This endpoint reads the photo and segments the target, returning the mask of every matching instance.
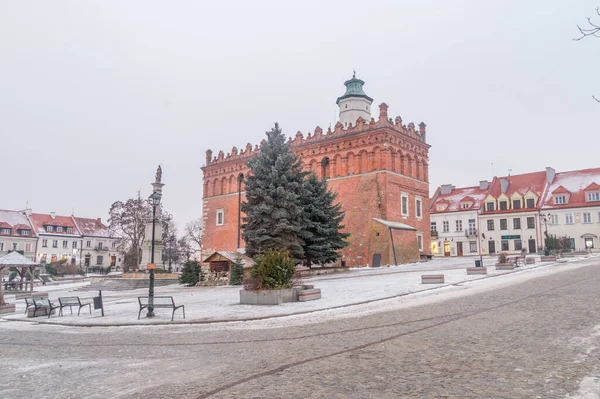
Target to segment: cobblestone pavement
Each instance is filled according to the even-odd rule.
[[[235,329],[222,326],[171,326],[74,328],[3,321],[0,325],[0,397],[5,398],[511,398],[574,398],[582,380],[593,381],[600,374],[600,303],[598,295],[600,277],[598,260],[588,260],[589,266],[535,279],[484,293],[406,309],[291,328]]]

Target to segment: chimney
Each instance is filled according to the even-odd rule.
[[[449,184],[444,184],[446,185],[441,185],[440,194],[450,194],[455,187],[453,185]]]
[[[97,218],[96,221],[97,224],[101,224],[101,218]]]
[[[486,180],[484,180],[479,182],[479,188],[482,190],[487,190],[489,187],[489,182]]]
[[[379,105],[380,112],[379,117],[380,119],[387,120],[388,116],[388,105],[384,102]]]
[[[51,212],[50,215],[52,220],[53,220],[57,217],[56,216],[55,212]]]
[[[206,151],[206,164],[208,165],[212,160],[212,153],[213,155],[212,149],[211,151],[210,149]]]
[[[552,184],[553,181],[555,176],[555,169],[554,169],[551,167],[546,167],[546,180],[548,185]]]
[[[500,182],[501,184],[501,193],[506,193],[507,190],[509,186],[510,182],[510,181],[504,178],[501,178]]]

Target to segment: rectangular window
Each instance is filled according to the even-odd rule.
[[[52,226],[46,226],[46,231],[48,232],[52,232]]]
[[[52,246],[53,248],[57,248],[58,246],[58,242],[57,240],[53,240]]]
[[[588,193],[587,196],[587,201],[589,202],[596,201],[600,201],[600,193],[596,192],[592,193]]]
[[[456,220],[456,230],[457,232],[461,232],[463,229],[462,224],[462,220]]]
[[[73,241],[72,243],[72,247],[73,249],[77,249],[77,241]]]
[[[489,231],[493,231],[494,229],[494,220],[490,219],[491,220],[487,220],[487,230]]]
[[[64,248],[68,248],[68,241],[63,241],[62,246]]]
[[[0,242],[0,251],[3,251],[4,249],[4,243]]]
[[[42,247],[47,247],[47,239],[43,239],[42,242]]]
[[[86,247],[91,247],[91,241],[86,241]]]
[[[61,227],[57,227],[56,230],[58,233],[62,233],[63,232],[63,228]]]
[[[117,244],[116,240],[115,242],[114,240],[112,243],[112,248],[115,249]]]
[[[0,229],[0,233],[3,234],[11,234],[11,229]]]
[[[513,229],[521,229],[521,222],[520,218],[514,218],[513,221]]]
[[[521,200],[513,200],[513,209],[521,209]]]
[[[554,199],[554,203],[557,204],[565,204],[566,202],[566,196],[564,195],[560,195],[562,196],[555,196]]]
[[[515,239],[514,242],[514,247],[515,251],[521,251],[522,249],[522,241],[519,239]]]
[[[443,232],[447,233],[448,231],[449,233],[449,222],[447,221],[443,221]]]
[[[103,265],[103,256],[99,255],[97,257],[97,265]]]
[[[431,222],[430,225],[430,231],[435,232],[437,231],[437,226],[436,222]]]
[[[573,238],[569,238],[570,242],[571,246],[570,244],[570,249],[573,249],[574,251],[575,247],[575,239]]]
[[[573,224],[573,215],[572,213],[569,213],[565,214],[565,224]]]
[[[493,202],[489,202],[487,203],[486,204],[486,210],[489,211],[494,211],[494,204]]]
[[[31,245],[33,244],[26,244],[25,247],[25,252],[31,252]]]
[[[500,230],[505,230],[509,229],[507,227],[507,219],[500,219]]]
[[[559,224],[559,219],[558,215],[554,214],[550,215],[550,224],[555,225]]]
[[[417,238],[419,251],[423,251],[423,236],[421,234],[417,234]]]
[[[404,194],[402,194],[401,197],[401,212],[402,216],[408,216],[408,195]]]
[[[72,228],[71,227],[67,227],[66,232],[69,234],[73,233],[72,232]]]
[[[502,210],[507,210],[508,208],[508,206],[507,201],[503,201],[499,202],[499,209]]]
[[[509,249],[509,244],[508,240],[504,239],[505,240],[501,240],[501,247],[502,251],[508,251]]]
[[[418,218],[422,218],[422,203],[421,199],[416,199],[415,206],[416,204],[416,211],[415,211],[417,219]]]
[[[470,204],[468,203],[462,203],[461,206],[462,209],[468,209],[470,206]]]
[[[534,229],[535,227],[535,218],[533,217],[528,217],[527,220],[527,228],[530,229]]]
[[[535,200],[534,198],[530,198],[526,200],[526,207],[529,208],[534,208],[535,206]]]
[[[477,251],[477,242],[475,241],[470,241],[469,246],[470,244],[470,252],[472,253],[476,253]]]
[[[30,235],[30,231],[28,230],[21,230],[21,235],[28,236]]]
[[[18,249],[18,243],[13,243],[12,246],[13,251],[17,251]]]
[[[591,214],[592,213],[586,212],[584,213],[583,214],[583,223],[592,223],[592,219]]]
[[[216,225],[219,226],[220,226],[224,225],[224,210],[222,209],[218,209],[216,212]]]

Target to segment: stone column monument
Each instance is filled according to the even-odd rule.
[[[163,237],[162,219],[161,218],[162,208],[160,204],[156,208],[156,217],[154,229],[154,262],[156,265],[156,269],[160,269],[164,270],[164,265],[162,257],[164,248]],[[146,270],[147,264],[151,263],[152,241],[152,231],[153,225],[152,212],[145,221],[145,232],[144,239],[141,246],[142,250],[142,255],[141,262],[139,266],[139,270]],[[152,183],[153,189],[153,196],[156,194],[162,196],[162,188],[165,184],[161,183],[162,175],[162,169],[159,165],[156,174],[155,182]],[[153,203],[152,195],[150,201],[151,207]]]

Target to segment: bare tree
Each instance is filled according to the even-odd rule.
[[[199,218],[187,223],[184,232],[184,236],[188,244],[188,247],[194,252],[201,250],[202,242],[202,220],[203,219]]]
[[[139,198],[134,199],[129,199],[125,202],[117,201],[112,204],[109,213],[109,230],[112,236],[121,237],[123,245],[121,246],[125,259],[131,259],[130,263],[124,263],[124,271],[128,271],[130,267],[137,267],[140,262],[140,249],[145,233],[145,220],[151,213],[151,208],[147,200]]]
[[[579,41],[587,37],[594,36],[592,37],[600,38],[600,25],[593,22],[591,17],[587,17],[588,26],[582,28],[579,24],[577,27],[581,35],[573,39],[576,41]],[[600,8],[596,8],[596,13],[600,18]],[[600,102],[600,99],[593,95],[594,101]]]

